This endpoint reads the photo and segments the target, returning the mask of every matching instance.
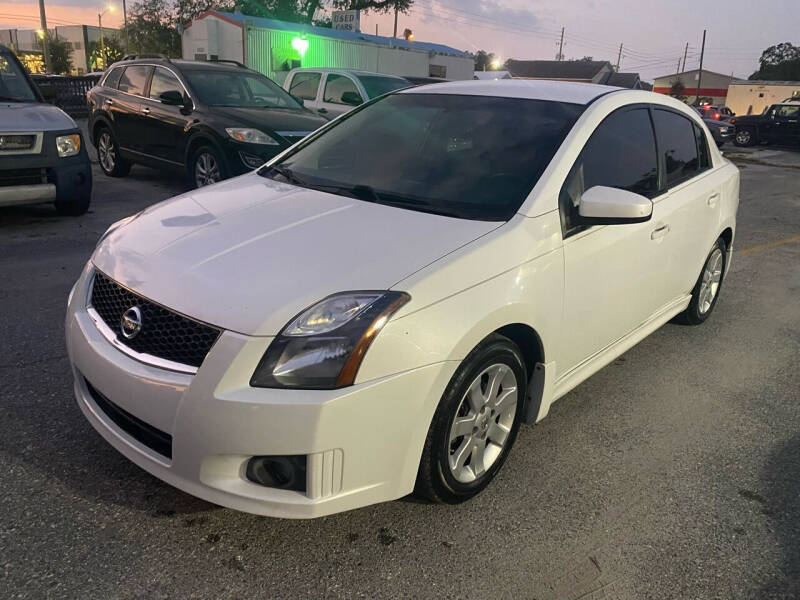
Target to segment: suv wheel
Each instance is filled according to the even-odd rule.
[[[437,408],[424,445],[414,492],[434,502],[456,504],[471,498],[487,487],[500,469],[514,443],[522,418],[526,393],[526,371],[520,351],[511,340],[496,334],[488,338],[472,351],[462,363],[451,380]]]
[[[744,129],[737,130],[735,136],[734,141],[735,145],[740,146],[752,146],[756,144],[757,140],[755,133],[752,129],[746,128],[742,128]]]
[[[193,156],[191,167],[191,184],[198,188],[213,184],[227,178],[227,171],[220,155],[216,149],[208,145],[204,145],[197,149]]]
[[[102,127],[98,133],[96,145],[99,163],[101,168],[106,175],[113,177],[125,177],[130,171],[131,167],[131,163],[120,156],[118,145],[111,131],[106,127]]]

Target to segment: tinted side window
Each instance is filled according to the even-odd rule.
[[[606,186],[625,190],[651,197],[657,192],[658,164],[654,134],[648,108],[636,108],[618,111],[606,118],[597,128],[585,146],[562,187],[559,199],[563,234],[567,237],[583,229],[579,215],[578,207],[582,193],[594,186]]]
[[[660,148],[664,161],[667,187],[670,187],[696,174],[699,170],[699,162],[697,141],[693,122],[687,118],[673,112],[657,109],[654,112],[654,120]]]
[[[360,95],[354,83],[347,76],[333,74],[329,74],[326,81],[324,95],[324,101],[327,102],[341,104],[349,104],[342,100],[342,95],[348,92],[354,93],[360,97]]]
[[[119,81],[118,88],[121,91],[141,96],[144,94],[144,87],[151,67],[140,65],[126,67]]]
[[[105,87],[116,89],[119,81],[122,74],[123,69],[118,67],[111,70],[106,77],[103,83]]]
[[[775,114],[776,118],[787,119],[797,119],[800,114],[800,106],[783,105],[777,109]]]
[[[316,100],[319,84],[321,77],[321,73],[307,73],[301,72],[295,74],[290,85],[289,92],[298,97],[307,100]]]
[[[183,87],[180,82],[174,74],[166,69],[157,66],[153,75],[151,82],[149,94],[149,98],[158,100],[161,93],[168,91],[176,91],[184,94]]]

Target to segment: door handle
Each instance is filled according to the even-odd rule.
[[[716,205],[717,201],[719,198],[719,193],[714,193],[708,198],[707,203],[710,207],[714,207]]]
[[[150,109],[151,108],[145,107],[143,109],[142,107],[142,112],[146,115],[147,115],[151,112]]]
[[[651,239],[653,240],[661,238],[665,236],[669,233],[670,229],[669,224],[665,224],[658,227],[651,232]]]

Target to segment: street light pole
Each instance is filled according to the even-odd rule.
[[[123,19],[125,52],[126,54],[129,52],[128,43],[127,16],[126,7],[126,0],[122,0],[123,14]]]
[[[46,74],[52,72],[51,65],[51,61],[49,53],[47,34],[48,34],[45,9],[44,0],[39,0],[40,22],[40,26],[42,30],[42,40],[43,54]]]

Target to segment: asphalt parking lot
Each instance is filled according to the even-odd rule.
[[[433,506],[406,499],[311,521],[284,521],[239,513],[200,501],[160,482],[119,455],[94,432],[75,405],[63,337],[63,321],[67,294],[98,238],[111,222],[184,190],[181,178],[135,166],[128,179],[110,180],[96,168],[92,212],[81,218],[58,218],[50,206],[0,210],[0,490],[0,598],[104,598],[137,599],[325,597],[390,597],[560,599],[787,599],[800,597],[800,172],[800,151],[724,148],[743,170],[735,259],[714,316],[700,328],[668,324],[558,402],[539,426],[524,426],[503,471],[487,492],[461,506]]]

